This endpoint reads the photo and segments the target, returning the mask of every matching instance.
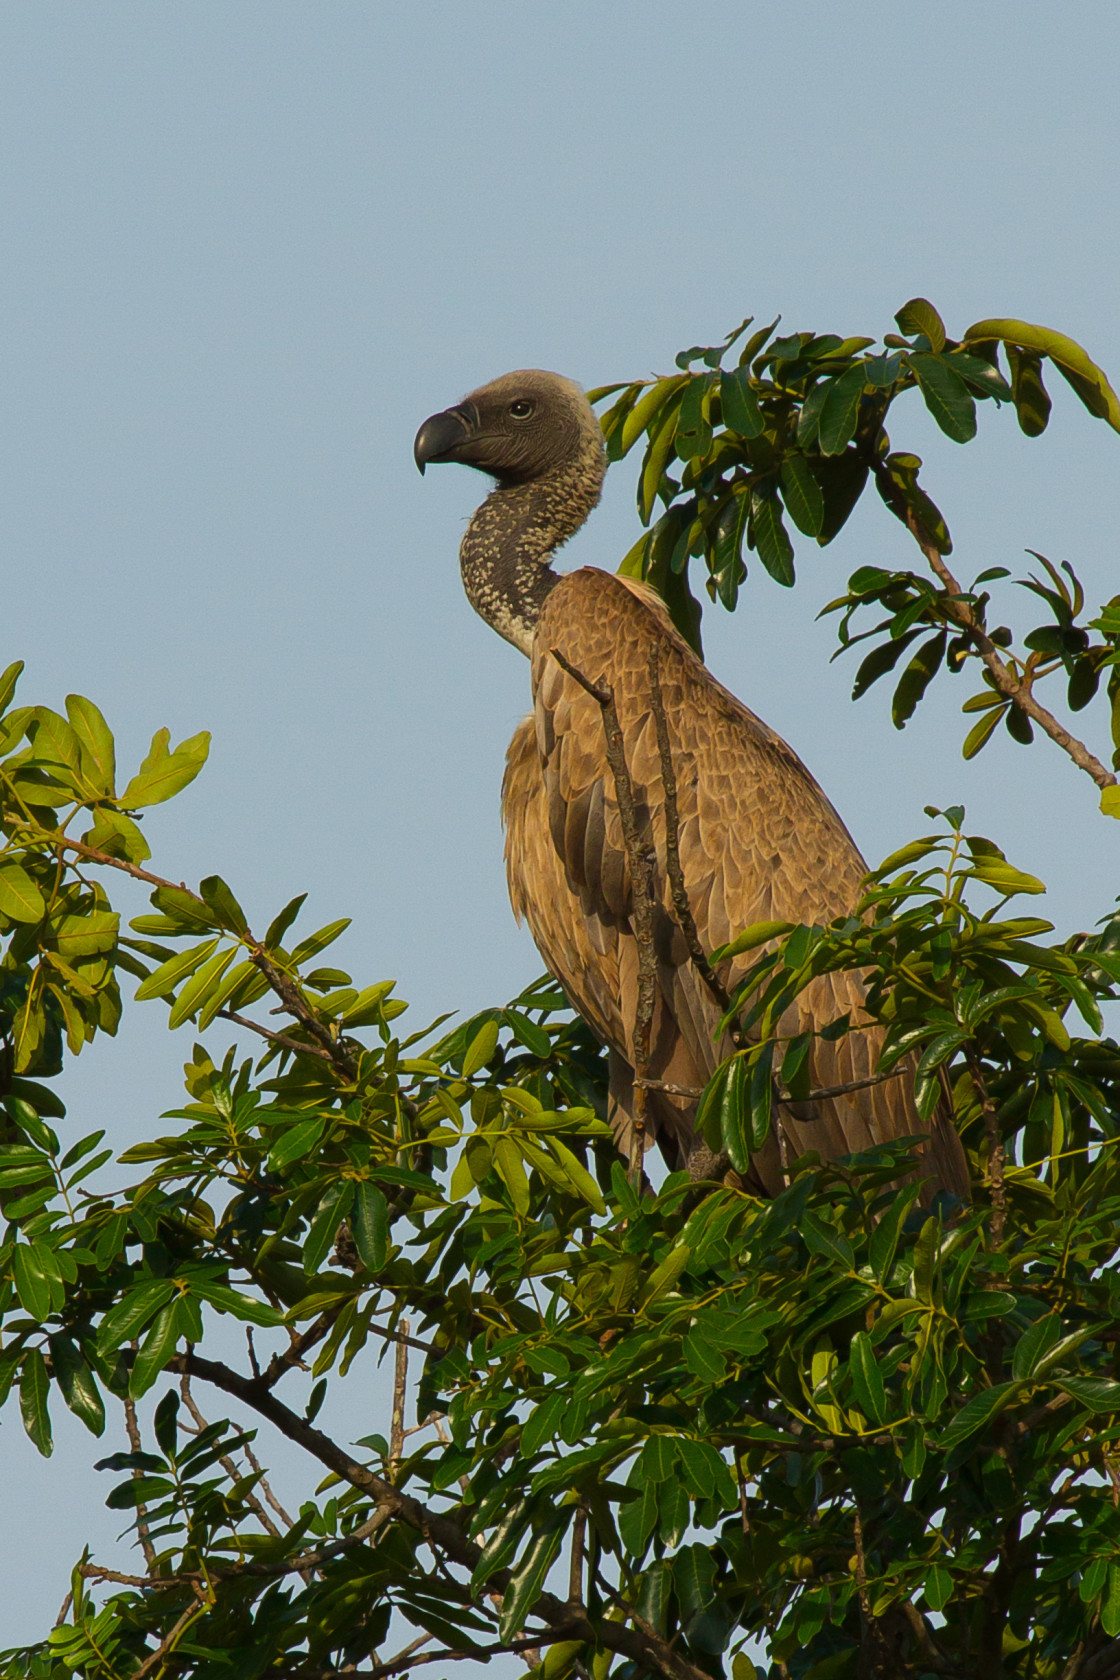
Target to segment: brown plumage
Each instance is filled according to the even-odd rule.
[[[612,1120],[623,1152],[631,1146],[638,961],[626,851],[598,702],[553,658],[553,649],[592,683],[608,684],[614,695],[646,846],[654,858],[656,990],[648,1077],[692,1089],[702,1087],[732,1046],[715,1037],[721,1010],[692,961],[672,908],[668,876],[662,771],[650,698],[649,649],[654,642],[677,791],[681,870],[700,942],[708,953],[762,919],[822,924],[855,908],[866,866],[839,816],[792,749],[715,680],[673,627],[659,597],[647,586],[588,567],[560,577],[548,565],[552,553],[583,523],[598,497],[606,465],[596,417],[578,387],[554,374],[527,371],[506,375],[425,423],[416,439],[417,464],[456,459],[493,474],[498,486],[474,515],[460,549],[464,584],[475,608],[531,660],[534,711],[513,734],[503,789],[507,872],[514,913],[526,922],[549,969],[611,1053]],[[791,1155],[813,1148],[829,1159],[901,1136],[930,1131],[923,1164],[929,1193],[939,1185],[967,1195],[967,1172],[959,1141],[945,1112],[922,1125],[905,1076],[851,1093],[779,1111]],[[882,1031],[871,1025],[833,1042],[813,1039],[811,1085],[824,1089],[874,1074]],[[819,978],[799,997],[782,1026],[788,1032],[817,1029],[850,1010],[853,1022],[866,1021],[860,977],[842,973]],[[694,1134],[695,1099],[649,1091],[648,1126],[672,1165],[700,1164],[706,1153]],[[754,1188],[773,1194],[783,1182],[778,1143],[772,1138],[751,1163]],[[732,987],[758,953],[725,964],[720,979]]]

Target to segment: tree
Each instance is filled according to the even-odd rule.
[[[171,749],[166,730],[118,795],[112,735],[93,702],[14,706],[18,663],[0,681],[1,1310],[0,1382],[44,1455],[59,1401],[109,1446],[110,1506],[132,1516],[136,1572],[114,1573],[83,1551],[60,1623],[35,1647],[5,1655],[7,1675],[101,1680],[401,1673],[512,1652],[544,1680],[773,1674],[819,1679],[876,1674],[1101,1679],[1120,1673],[1120,1383],[1117,1379],[1120,1053],[1101,1018],[1120,981],[1120,919],[1062,942],[1014,903],[1042,889],[951,809],[871,874],[860,914],[826,928],[748,927],[730,948],[759,956],[730,1003],[741,1046],[716,1074],[700,1106],[707,1141],[739,1168],[790,1099],[804,1099],[805,1042],[782,1033],[790,999],[824,968],[861,968],[888,1036],[878,1076],[891,1079],[913,1051],[923,1112],[947,1088],[975,1174],[975,1201],[920,1210],[900,1144],[825,1167],[804,1155],[773,1202],[674,1173],[653,1187],[618,1159],[604,1120],[604,1056],[548,980],[458,1026],[401,1033],[402,1001],[321,961],[345,923],[297,934],[298,897],[258,936],[219,876],[190,891],[150,870],[142,812],[184,788],[204,764],[205,735]],[[1047,613],[1018,652],[990,612],[1002,567],[960,585],[945,520],[919,482],[920,460],[890,447],[887,414],[914,387],[954,441],[972,438],[978,401],[1012,406],[1029,436],[1045,429],[1047,362],[1117,431],[1120,404],[1101,371],[1066,337],[1012,320],[983,321],[953,342],[930,304],[913,299],[884,340],[738,330],[721,346],[684,352],[672,377],[600,391],[612,457],[645,442],[638,508],[648,528],[622,566],[653,581],[694,640],[701,616],[688,577],[700,561],[711,597],[733,610],[746,575],[744,544],[781,583],[794,584],[793,538],[831,542],[869,481],[912,536],[924,569],[859,570],[834,602],[842,647],[867,643],[855,695],[902,665],[891,707],[900,728],[939,672],[977,671],[965,756],[980,751],[1000,722],[1022,743],[1038,728],[1100,786],[1104,812],[1120,815],[1116,776],[1037,697],[1063,677],[1074,712],[1104,691],[1120,760],[1120,596],[1087,621],[1077,578],[1043,558],[1026,583]],[[96,1035],[116,1030],[125,975],[197,1033],[175,1128],[116,1157],[100,1132],[74,1138],[52,1080]],[[383,1432],[345,1444],[316,1423],[328,1384],[367,1382],[372,1352],[395,1359],[394,1405]],[[283,1435],[323,1481],[292,1519],[271,1502],[260,1426]],[[149,884],[153,911],[122,931],[109,888],[117,872]],[[292,1372],[310,1367],[317,1381],[305,1408],[290,1404]],[[226,1047],[229,1025],[259,1041],[257,1060]]]

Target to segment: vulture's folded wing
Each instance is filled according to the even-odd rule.
[[[671,908],[660,752],[651,704],[650,650],[654,645],[676,783],[681,870],[700,941],[708,953],[758,920],[824,923],[855,908],[866,867],[837,813],[791,748],[718,683],[677,634],[652,590],[598,570],[584,569],[563,577],[546,598],[533,644],[533,733],[523,724],[511,749],[504,796],[510,893],[550,967],[593,1028],[632,1065],[638,966],[625,847],[612,775],[606,760],[601,707],[552,655],[554,649],[592,684],[608,684],[614,696],[644,840],[656,858],[658,989],[650,1077],[687,1086],[701,1086],[731,1046],[716,1038],[720,1010],[691,961]],[[783,1105],[782,1122],[793,1155],[814,1147],[829,1159],[875,1142],[932,1130],[931,1163],[938,1181],[965,1194],[968,1177],[957,1136],[943,1113],[925,1125],[918,1119],[906,1076],[795,1110]],[[799,998],[782,1026],[790,1033],[823,1027],[846,1012],[859,1027],[836,1041],[813,1040],[810,1080],[817,1089],[872,1076],[881,1034],[865,1023],[861,979],[851,972],[818,978]],[[756,1165],[767,1190],[781,1183],[773,1148]],[[674,1133],[689,1125],[688,1104],[677,1103],[666,1116]],[[726,968],[722,978],[730,986],[754,955]]]

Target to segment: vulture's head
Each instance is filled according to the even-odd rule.
[[[606,466],[599,423],[583,391],[574,381],[541,369],[510,372],[470,393],[462,402],[425,420],[416,437],[413,455],[422,474],[428,463],[461,462],[491,475],[502,489],[534,483],[571,468],[595,478],[596,495]]]

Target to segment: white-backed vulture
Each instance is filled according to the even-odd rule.
[[[553,656],[613,693],[647,852],[653,859],[657,977],[648,1078],[690,1090],[702,1088],[732,1045],[715,1037],[721,1010],[691,959],[670,900],[661,760],[651,708],[650,644],[657,643],[659,678],[676,782],[681,872],[699,939],[708,954],[749,924],[767,920],[822,924],[854,910],[867,867],[834,808],[791,748],[717,682],[673,627],[658,595],[646,586],[588,566],[561,577],[548,564],[555,551],[582,526],[599,498],[606,465],[599,424],[581,388],[556,374],[530,370],[507,374],[425,421],[415,440],[416,464],[457,461],[491,474],[497,485],[471,518],[459,555],[466,594],[483,619],[531,659],[533,711],[512,737],[503,789],[508,884],[515,915],[524,918],[550,971],[611,1053],[611,1119],[623,1153],[631,1147],[639,958],[626,849],[599,703]],[[967,1196],[967,1170],[958,1137],[946,1112],[921,1123],[906,1076],[794,1108],[783,1104],[780,1123],[793,1156],[814,1148],[827,1160],[900,1136],[931,1133],[922,1164],[927,1194],[940,1185]],[[810,1078],[817,1091],[874,1074],[882,1031],[866,1024],[834,1041],[813,1039]],[[859,976],[840,972],[817,980],[799,997],[783,1027],[798,1032],[823,1027],[849,1010],[853,1022],[867,1022]],[[694,1134],[695,1099],[649,1089],[646,1124],[672,1165],[698,1165],[707,1154]],[[778,1145],[773,1136],[751,1163],[753,1188],[773,1195],[784,1179]],[[758,953],[724,965],[721,980],[732,987]]]

